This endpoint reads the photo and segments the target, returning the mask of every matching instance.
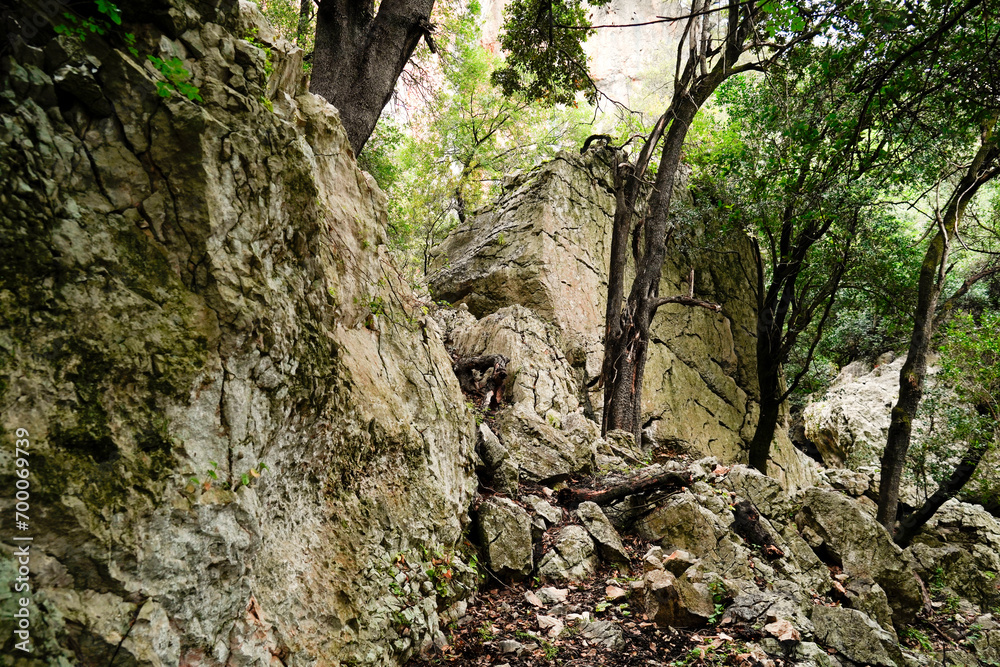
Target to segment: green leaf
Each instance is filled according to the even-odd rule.
[[[106,0],[95,0],[99,11],[109,17],[109,19],[117,25],[121,25],[121,20],[120,11],[116,5]]]
[[[244,486],[248,486],[250,482],[249,474],[245,473],[241,476],[242,483]]]

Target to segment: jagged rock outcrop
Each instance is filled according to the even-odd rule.
[[[898,398],[899,373],[906,356],[893,360],[891,354],[879,358],[883,363],[872,366],[858,360],[844,367],[821,399],[806,406],[803,413],[805,436],[817,447],[827,467],[846,467],[853,468],[876,464],[885,446],[892,406]],[[920,430],[918,425],[914,430],[918,438]]]
[[[509,181],[497,203],[454,231],[436,250],[430,285],[435,298],[465,304],[474,316],[482,318],[519,304],[558,328],[562,354],[572,371],[576,395],[595,420],[601,404],[599,389],[592,396],[585,388],[600,372],[613,199],[607,164],[609,154],[593,149],[582,156],[565,154]],[[751,439],[756,422],[755,313],[746,276],[740,265],[753,266],[748,238],[721,234],[710,222],[684,226],[683,238],[664,266],[660,294],[686,293],[690,270],[694,268],[696,297],[722,304],[722,313],[675,305],[663,306],[654,321],[645,378],[643,410],[647,436],[704,455],[713,455],[728,463],[745,460],[744,441]],[[812,483],[814,466],[779,432],[772,450],[771,472],[788,487],[803,487]]]
[[[119,29],[81,44],[70,35],[11,47],[0,65],[0,304],[0,409],[6,435],[21,427],[30,434],[32,648],[23,665],[132,665],[387,664],[436,641],[453,602],[468,595],[476,580],[455,551],[474,487],[474,425],[434,326],[422,320],[384,250],[385,200],[370,178],[358,170],[335,109],[304,90],[301,51],[271,40],[257,8],[249,3],[173,1],[169,3],[123,5],[125,29],[136,34],[139,59],[125,53]],[[147,54],[180,58],[205,102],[160,96]],[[453,564],[451,580],[431,583],[421,560],[436,552]],[[0,631],[9,643],[16,596],[2,595]],[[7,533],[0,554],[4,581],[13,585],[12,535]],[[0,484],[14,489],[13,465],[3,465]]]
[[[570,366],[563,354],[560,333],[553,325],[545,323],[525,307],[516,305],[504,308],[479,320],[464,311],[439,311],[448,348],[457,359],[499,354],[507,359],[507,377],[503,385],[501,407],[494,417],[496,432],[523,478],[531,482],[555,483],[577,473],[590,473],[593,469],[600,433],[599,425],[584,416],[576,392],[576,386]]]

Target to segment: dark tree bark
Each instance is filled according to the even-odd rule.
[[[430,16],[435,0],[382,0],[375,14],[374,0],[321,0],[317,13],[316,38],[310,89],[337,107],[355,155],[360,153],[375,127],[382,110],[390,100],[396,81],[423,36],[432,46]]]
[[[749,448],[749,465],[766,475],[766,465],[783,404],[805,374],[832,307],[850,258],[852,243],[858,220],[856,213],[847,227],[848,238],[839,261],[823,285],[808,298],[795,291],[811,247],[828,232],[832,223],[808,226],[793,240],[794,221],[798,213],[789,207],[785,212],[779,246],[774,256],[786,258],[775,266],[770,284],[765,288],[765,272],[760,247],[756,247],[757,283],[756,361],[760,396],[760,414]],[[800,336],[811,324],[817,311],[822,306],[823,310],[808,353],[806,363],[787,388],[782,386],[783,367]]]
[[[912,421],[922,398],[927,368],[927,357],[935,327],[937,302],[942,291],[951,241],[955,236],[968,203],[982,185],[997,176],[1000,153],[993,132],[994,119],[985,133],[983,143],[947,202],[942,216],[938,220],[938,231],[928,246],[919,274],[917,302],[914,313],[914,326],[906,360],[900,371],[899,397],[892,411],[886,446],[881,461],[881,477],[878,506],[876,518],[890,534],[896,521],[899,501],[899,488],[911,439]]]
[[[604,383],[604,408],[602,431],[621,429],[633,433],[637,443],[641,441],[642,386],[652,319],[660,305],[669,302],[659,298],[658,291],[667,244],[670,206],[682,148],[689,128],[701,106],[726,78],[741,71],[760,68],[760,64],[735,66],[762,10],[753,3],[733,2],[726,6],[728,28],[721,47],[708,54],[710,40],[703,40],[696,19],[689,20],[684,35],[690,34],[691,53],[677,79],[673,101],[645,142],[634,167],[625,167],[620,175],[612,237],[605,337],[605,354],[602,375]],[[624,295],[625,265],[632,219],[650,156],[663,135],[663,149],[646,216],[642,222],[643,248],[636,258],[636,274],[626,301]],[[707,11],[710,2],[695,0],[692,6],[692,16]],[[710,71],[706,65],[709,56],[719,57]]]

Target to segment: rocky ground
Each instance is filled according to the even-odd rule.
[[[904,551],[893,545],[872,518],[871,480],[860,472],[827,471],[821,484],[789,496],[772,480],[743,466],[723,467],[710,458],[692,462],[669,451],[653,451],[631,469],[671,468],[690,472],[690,484],[661,490],[645,512],[635,512],[635,500],[602,508],[586,501],[575,508],[565,493],[537,484],[523,483],[502,494],[481,486],[477,514],[481,542],[483,587],[445,630],[445,639],[407,664],[517,665],[877,665],[890,666],[994,664],[1000,656],[1000,628],[992,618],[998,598],[989,567],[1000,526],[981,508],[952,501],[916,544]],[[569,478],[555,488],[600,488],[628,476],[626,466],[620,470],[598,469],[595,476]]]

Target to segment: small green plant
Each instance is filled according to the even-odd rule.
[[[931,576],[929,586],[932,592],[940,592],[944,587],[944,572],[942,567],[937,567]]]
[[[522,640],[532,642],[537,641],[538,638],[533,634],[529,632],[522,630],[515,630],[515,637]]]
[[[261,103],[269,112],[273,113],[274,111],[273,104],[271,100],[265,95],[261,95],[259,99]]]
[[[908,640],[918,645],[921,651],[929,653],[933,653],[934,649],[933,645],[927,635],[921,631],[915,628],[910,627],[904,629],[902,632],[902,636],[904,640]]]
[[[556,657],[559,651],[559,648],[553,644],[547,641],[542,641],[542,647],[544,651],[544,655],[545,659],[549,661],[553,661]]]
[[[488,621],[477,629],[477,633],[481,641],[484,642],[492,641],[496,637],[492,624]]]
[[[708,618],[708,623],[714,625],[721,619],[726,607],[725,603],[727,594],[724,584],[720,581],[716,580],[709,584],[709,590],[711,591],[714,605],[714,609],[713,614]]]
[[[385,315],[385,304],[384,299],[380,296],[374,296],[369,302],[369,308],[372,314],[377,316],[380,315]]]
[[[596,604],[595,609],[595,613],[603,613],[609,608],[610,604],[608,601],[601,601]]]
[[[54,25],[54,30],[57,34],[61,34],[73,37],[82,42],[86,41],[87,36],[92,35],[103,36],[113,32],[113,26],[120,26],[122,22],[120,11],[116,5],[106,0],[94,0],[98,10],[107,19],[87,17],[81,18],[70,12],[65,12],[61,15],[68,22]],[[131,33],[122,33],[121,36],[128,50],[133,56],[138,57],[138,51],[135,46],[135,35]]]
[[[255,47],[262,50],[265,55],[265,60],[264,69],[266,78],[270,77],[274,70],[273,59],[273,50],[257,38],[259,32],[258,28],[254,27],[249,32],[245,40]]]
[[[191,74],[184,66],[183,61],[177,57],[166,60],[151,55],[147,58],[157,70],[165,77],[166,81],[156,81],[157,93],[162,97],[167,98],[171,96],[173,92],[178,92],[192,101],[203,102],[199,88],[188,82]]]
[[[502,246],[506,245],[505,235],[502,231],[498,236],[497,239],[497,245]]]

